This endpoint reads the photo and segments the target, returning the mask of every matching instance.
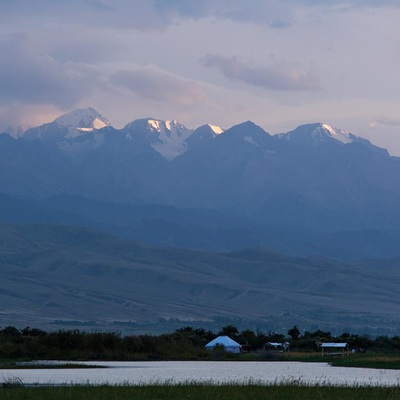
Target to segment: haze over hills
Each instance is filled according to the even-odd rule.
[[[400,160],[367,140],[346,131],[321,123],[303,125],[290,132],[271,135],[249,120],[225,130],[209,123],[191,130],[178,122],[149,118],[133,121],[121,129],[115,129],[108,120],[92,108],[73,111],[47,124],[29,129],[18,138],[0,134],[0,216],[1,226],[0,249],[2,317],[17,322],[31,317],[46,324],[56,320],[97,320],[104,325],[115,320],[138,321],[177,318],[188,320],[213,320],[224,317],[235,318],[245,315],[255,320],[273,320],[284,314],[292,321],[307,323],[311,326],[322,322],[327,314],[337,321],[346,321],[359,327],[396,326],[400,298],[396,294],[400,233]],[[392,261],[354,261],[386,257]]]
[[[138,325],[149,323],[161,325],[171,319],[186,324],[199,323],[205,327],[214,321],[234,321],[243,325],[251,323],[263,329],[284,330],[296,323],[304,329],[326,328],[341,332],[347,329],[370,333],[395,332],[399,325],[398,312],[400,297],[396,295],[400,277],[397,260],[386,262],[341,263],[322,258],[307,258],[287,257],[268,250],[247,250],[230,253],[209,253],[186,250],[156,248],[118,239],[89,229],[41,225],[16,226],[0,224],[0,286],[1,322],[21,326],[38,326],[47,328],[87,326],[91,329],[132,329]]]

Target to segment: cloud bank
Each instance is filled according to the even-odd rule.
[[[340,5],[343,10],[356,7],[400,7],[398,0],[299,0],[203,0],[199,1],[189,0],[75,0],[64,1],[44,0],[20,0],[16,1],[4,0],[0,2],[0,23],[6,23],[12,18],[23,18],[30,23],[35,20],[39,23],[47,23],[52,19],[60,24],[82,25],[96,27],[100,24],[104,27],[116,29],[133,29],[145,31],[162,30],[185,19],[200,19],[209,18],[262,25],[266,25],[275,28],[279,28],[291,26],[296,18],[296,11],[304,6],[320,7],[327,11],[331,9],[337,10]]]
[[[240,81],[250,85],[256,86],[268,90],[299,91],[312,91],[320,89],[319,81],[315,73],[302,71],[299,67],[290,63],[282,61],[272,61],[270,65],[266,66],[249,66],[234,56],[230,58],[213,54],[209,54],[199,61],[205,66],[215,68],[220,72],[228,79]]]
[[[396,127],[400,126],[400,118],[381,116],[382,117],[375,118],[370,121],[369,126],[372,128],[379,128],[383,126],[384,127]]]
[[[192,81],[184,80],[173,75],[165,72],[149,68],[141,68],[136,70],[122,70],[115,73],[111,74],[109,79],[112,84],[126,89],[134,93],[142,99],[146,99],[155,100],[161,102],[174,102],[181,105],[190,106],[201,103],[207,103],[207,97],[204,91],[198,83]]]
[[[77,71],[71,66],[69,67],[56,61],[47,54],[39,54],[33,51],[32,46],[26,34],[21,33],[11,35],[4,37],[0,40],[0,72],[0,104],[19,103],[54,104],[62,108],[70,107],[77,103],[81,97],[89,91],[87,80],[82,78]]]

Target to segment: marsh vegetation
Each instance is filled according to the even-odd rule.
[[[296,384],[266,386],[262,385],[221,385],[217,386],[204,384],[183,384],[179,385],[157,385],[135,386],[107,386],[43,387],[28,388],[24,387],[0,388],[0,399],[5,400],[19,400],[23,399],[38,400],[47,399],[70,400],[114,399],[169,400],[187,399],[196,400],[237,400],[248,399],[259,400],[263,399],[276,400],[294,399],[299,400],[319,399],[330,400],[365,400],[369,399],[392,400],[400,398],[400,387],[345,387],[323,386],[303,386]]]

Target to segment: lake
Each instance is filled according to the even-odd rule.
[[[354,386],[359,385],[390,386],[400,385],[400,370],[394,370],[332,367],[325,363],[281,362],[222,362],[182,361],[172,362],[82,362],[86,365],[95,365],[104,368],[74,369],[63,368],[57,369],[49,369],[44,366],[40,369],[8,369],[0,370],[0,383],[16,379],[21,380],[23,384],[31,385],[40,384],[60,385],[79,384],[91,384],[95,385],[104,384],[116,385],[125,384],[138,385],[136,384],[166,383],[173,384],[185,382],[204,382],[216,384],[223,383],[243,383],[250,382],[266,384],[285,382],[295,382],[303,384],[336,385]],[[53,364],[61,363],[48,361],[42,363]]]

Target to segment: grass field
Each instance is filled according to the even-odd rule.
[[[96,386],[48,387],[16,387],[0,388],[0,400],[42,400],[46,399],[69,400],[121,400],[125,399],[156,400],[178,400],[182,399],[189,400],[240,400],[247,399],[256,400],[260,399],[277,400],[316,400],[320,399],[327,400],[364,400],[368,399],[391,400],[400,399],[400,386],[387,388],[377,387],[345,387],[301,386],[294,384],[265,386],[248,384],[244,385],[226,385],[216,386],[201,384],[184,384],[175,386],[171,385],[163,386],[159,385],[139,386]]]
[[[375,353],[375,352],[355,354],[350,353],[348,357],[334,356],[336,357],[321,357],[321,355],[317,353],[298,353],[294,352],[288,355],[282,360],[291,361],[316,362],[326,362],[334,366],[367,368],[390,369],[400,369],[400,353]]]

